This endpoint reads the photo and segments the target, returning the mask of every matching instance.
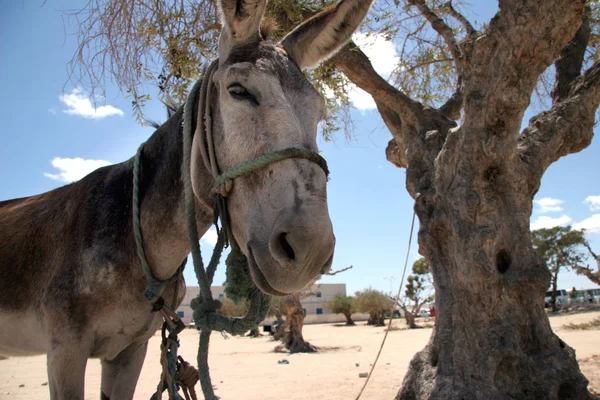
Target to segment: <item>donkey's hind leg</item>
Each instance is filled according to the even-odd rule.
[[[138,379],[143,365],[147,349],[147,341],[142,343],[135,342],[130,345],[121,352],[118,356],[111,360],[102,360],[101,400],[132,400]]]

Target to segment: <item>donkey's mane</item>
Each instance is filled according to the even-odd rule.
[[[167,100],[165,101],[161,101],[165,107],[167,112],[167,120],[173,116],[179,109],[183,107],[183,104],[175,102],[174,100]],[[150,126],[155,129],[157,129],[165,122],[157,122],[153,120],[147,118],[143,118],[144,123]]]

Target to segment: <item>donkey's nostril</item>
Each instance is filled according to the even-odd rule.
[[[285,253],[287,256],[289,260],[295,260],[295,253],[292,247],[287,240],[286,235],[287,237],[287,233],[281,233],[279,236],[279,243],[282,249]]]

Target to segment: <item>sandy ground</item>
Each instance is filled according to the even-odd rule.
[[[256,339],[237,337],[224,338],[219,332],[212,335],[209,363],[217,395],[224,399],[256,400],[261,399],[354,399],[365,381],[358,373],[369,371],[384,335],[384,328],[369,327],[361,323],[353,328],[331,324],[304,326],[304,337],[320,349],[319,354],[298,354],[292,355],[272,352],[276,344],[266,336]],[[366,390],[362,399],[393,399],[399,388],[412,355],[424,347],[431,333],[431,328],[413,330],[393,330],[389,333],[384,350]],[[0,399],[49,399],[45,355],[25,358],[13,358],[0,361]],[[562,328],[567,323],[587,322],[600,316],[600,311],[564,316],[555,316],[550,319],[555,332],[575,350],[583,372],[591,382],[590,387],[597,391],[600,387],[600,330],[572,331]],[[150,340],[148,353],[134,399],[149,399],[156,387],[160,376],[159,355],[159,335]],[[100,363],[96,360],[89,360],[86,373],[86,399],[100,399]],[[185,330],[181,336],[181,355],[187,360],[195,364],[198,333],[193,330]],[[288,360],[289,364],[277,364],[282,359]],[[398,326],[404,326],[403,321],[393,321]],[[421,318],[419,323],[428,323]],[[201,389],[197,386],[200,398]]]

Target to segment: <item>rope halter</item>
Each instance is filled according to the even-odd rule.
[[[299,148],[291,148],[270,152],[244,162],[222,173],[219,172],[218,162],[216,158],[212,125],[212,108],[209,100],[210,88],[213,82],[214,73],[218,68],[219,59],[211,63],[207,69],[201,82],[198,108],[197,125],[194,133],[200,135],[200,151],[205,167],[212,175],[215,180],[214,193],[226,197],[231,190],[235,179],[252,173],[265,168],[271,164],[287,159],[294,158],[306,159],[319,165],[328,177],[329,171],[325,159],[316,152],[311,150]],[[186,103],[186,108],[184,112],[184,122],[188,119],[192,122],[191,114],[195,105],[195,99],[197,92],[192,89]]]

